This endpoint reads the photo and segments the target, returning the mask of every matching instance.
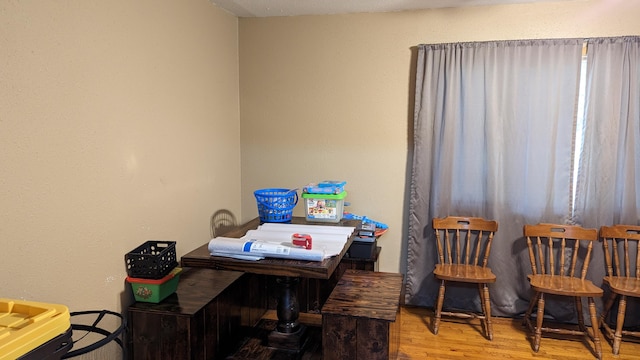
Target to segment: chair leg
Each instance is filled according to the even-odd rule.
[[[607,318],[614,303],[618,296],[615,292],[611,292],[606,301],[601,315],[599,325],[602,329],[605,336],[605,339],[610,341],[612,346],[612,350],[615,355],[615,351],[614,342],[615,336],[614,332],[609,325],[607,321]]]
[[[582,301],[581,297],[575,295],[574,300],[575,306],[577,314],[577,319],[580,331],[585,332],[586,332],[586,329],[584,321],[584,315],[582,305]]]
[[[538,352],[542,335],[542,329],[544,314],[544,308],[545,304],[544,293],[539,294],[538,304],[536,324],[535,331],[533,348],[534,352]]]
[[[597,357],[599,360],[602,359],[602,350],[600,341],[598,333],[598,320],[596,311],[595,302],[593,297],[588,297],[588,304],[591,322],[593,340]]]
[[[527,310],[523,319],[523,325],[527,326],[530,325],[531,314],[532,314],[534,308],[538,301],[540,294],[536,292],[534,296],[530,301],[529,306]]]
[[[491,340],[493,339],[493,334],[491,314],[490,296],[489,293],[488,284],[484,283],[479,285],[480,300],[484,318],[485,329],[488,339]]]
[[[485,295],[483,289],[483,284],[478,284],[478,289],[480,305],[481,305],[480,315],[479,317],[482,329],[483,334],[488,338],[488,332],[486,318],[485,316],[486,312],[485,298],[484,297]]]
[[[617,298],[617,294],[612,292],[605,302],[603,310],[600,319],[600,326],[603,327],[606,323],[606,319],[613,305],[616,298]]]
[[[436,306],[435,316],[433,326],[433,331],[434,335],[438,334],[440,320],[441,318],[441,313],[443,305],[445,292],[445,280],[441,280],[438,295]]]
[[[626,295],[620,295],[620,298],[618,311],[616,325],[616,331],[615,331],[612,349],[614,355],[618,355],[621,343],[622,337],[622,332],[625,316],[627,299]]]

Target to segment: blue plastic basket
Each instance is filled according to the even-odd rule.
[[[294,209],[298,201],[297,189],[270,188],[253,191],[257,202],[258,211],[261,222],[291,222],[293,210]]]

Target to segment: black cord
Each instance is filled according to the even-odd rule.
[[[65,359],[70,358],[85,354],[103,346],[112,341],[115,341],[125,352],[125,347],[119,336],[124,330],[126,326],[126,322],[121,314],[107,310],[89,310],[91,311],[71,312],[70,317],[85,315],[98,314],[98,315],[92,325],[76,324],[71,324],[72,330],[86,331],[86,333],[77,340],[72,341],[74,344],[84,338],[90,333],[96,333],[106,336],[103,339],[79,349],[71,351],[60,358]],[[105,315],[112,315],[121,319],[121,324],[116,330],[110,331],[97,327],[97,324],[103,319]]]

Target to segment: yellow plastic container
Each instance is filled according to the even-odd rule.
[[[13,360],[44,344],[67,331],[71,327],[69,310],[65,305],[0,298],[0,360]]]

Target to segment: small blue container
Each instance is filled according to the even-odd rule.
[[[256,199],[260,221],[263,222],[274,222],[278,223],[285,222],[291,222],[293,211],[298,201],[297,189],[269,188],[254,191],[254,195]]]
[[[336,181],[326,180],[315,184],[317,183],[313,183],[306,185],[303,189],[303,193],[322,194],[332,194],[336,195],[342,193],[344,190],[344,186],[346,185],[346,181]]]

